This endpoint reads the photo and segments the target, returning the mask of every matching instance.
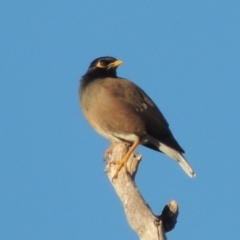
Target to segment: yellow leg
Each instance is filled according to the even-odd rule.
[[[114,175],[112,179],[113,180],[117,178],[118,174],[122,168],[124,166],[127,171],[127,162],[130,156],[134,151],[140,143],[140,141],[137,141],[133,143],[133,144],[126,154],[118,164],[118,166]]]

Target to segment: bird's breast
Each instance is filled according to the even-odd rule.
[[[81,106],[85,116],[91,125],[98,133],[112,142],[117,142],[124,141],[133,142],[139,139],[141,135],[145,134],[145,125],[143,121],[132,106],[125,102],[123,98],[114,95],[111,90],[98,83],[94,87],[94,84],[90,85],[84,92],[81,97]]]

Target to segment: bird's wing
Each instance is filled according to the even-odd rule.
[[[152,137],[174,149],[184,154],[184,151],[175,139],[170,129],[169,130],[169,125],[167,121],[161,112],[155,104],[151,99],[142,89],[132,82],[128,80],[124,79],[119,79],[117,84],[115,84],[116,88],[113,92],[116,97],[120,97],[124,101],[131,105],[135,110],[136,114],[144,121],[147,133]],[[146,147],[153,148],[151,149],[157,150],[155,147],[150,145]]]

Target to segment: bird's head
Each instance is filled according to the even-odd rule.
[[[122,61],[112,57],[100,57],[91,62],[91,63],[85,75],[95,77],[116,77],[116,68],[122,64]]]

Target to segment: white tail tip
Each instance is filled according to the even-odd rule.
[[[192,178],[196,177],[196,174],[188,162],[184,157],[182,154],[175,150],[171,148],[164,144],[160,143],[160,145],[159,149],[164,153],[170,157],[177,161],[184,171],[186,172],[188,176]]]

